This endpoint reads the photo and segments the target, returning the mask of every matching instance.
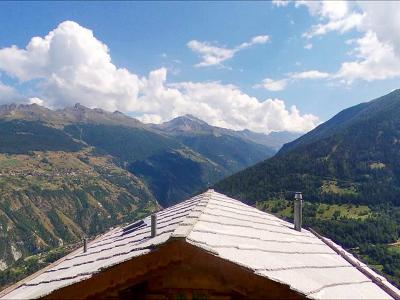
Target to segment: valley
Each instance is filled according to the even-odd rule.
[[[0,105],[0,224],[2,232],[0,236],[0,275],[3,286],[21,278],[81,244],[82,237],[93,237],[114,226],[138,219],[164,207],[177,203],[228,175],[245,168],[274,154],[274,149],[240,136],[237,132],[212,126],[198,119],[186,115],[160,125],[148,125],[118,112],[111,113],[100,109],[90,109],[79,104],[60,110],[52,110],[35,105]]]

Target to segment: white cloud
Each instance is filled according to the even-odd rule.
[[[200,42],[196,40],[191,40],[193,41],[188,42],[187,46],[193,51],[199,54],[203,61],[195,65],[197,67],[204,67],[208,66],[221,65],[222,62],[233,57],[235,53],[234,49],[225,48],[221,47],[214,46],[207,42]]]
[[[353,11],[348,12],[341,21],[345,25],[337,28],[331,25],[332,30],[337,30],[341,32],[354,28],[363,33],[363,36],[355,40],[353,49],[350,54],[356,58],[349,61],[343,62],[335,77],[340,79],[344,82],[350,84],[356,80],[364,80],[368,81],[389,79],[400,76],[400,36],[398,33],[400,30],[400,3],[395,1],[366,2],[359,1],[353,4]],[[357,10],[361,12],[355,12]]]
[[[358,3],[359,8],[367,15],[363,21],[362,28],[365,32],[371,31],[375,33],[379,41],[392,46],[397,55],[400,55],[400,1],[360,1]]]
[[[295,1],[295,7],[305,6],[311,15],[317,19],[316,23],[303,35],[308,39],[318,36],[322,36],[331,32],[337,32],[341,34],[351,30],[355,30],[361,33],[361,37],[355,39],[351,42],[347,41],[347,45],[355,47],[349,53],[351,57],[348,61],[343,62],[337,72],[330,77],[336,78],[346,83],[350,84],[356,80],[365,80],[367,81],[388,79],[400,76],[400,34],[400,1]]]
[[[219,47],[209,42],[200,42],[196,40],[192,40],[187,43],[187,45],[191,50],[195,52],[201,57],[202,61],[194,66],[198,67],[221,66],[223,62],[234,57],[235,54],[240,51],[255,45],[258,44],[264,44],[269,41],[269,36],[265,35],[260,35],[252,38],[249,42],[245,42],[236,47],[232,48],[223,47]]]
[[[318,35],[323,35],[329,32],[334,31],[338,31],[342,33],[346,32],[354,28],[358,28],[360,27],[365,16],[364,14],[354,13],[344,18],[335,20],[331,20],[326,23],[321,23],[316,25],[312,27],[311,31],[305,34],[306,37],[311,38]]]
[[[396,56],[393,46],[380,42],[377,37],[376,33],[369,31],[361,38],[355,41],[357,45],[354,51],[357,60],[342,63],[341,67],[334,77],[336,77],[349,84],[358,79],[362,79],[367,81],[388,79],[400,76],[400,60],[398,56]]]
[[[330,77],[331,76],[329,73],[323,72],[316,70],[311,70],[302,72],[295,73],[291,73],[290,76],[291,79],[325,79]]]
[[[250,43],[245,43],[241,45],[251,46],[257,44],[265,44],[268,40],[269,42],[269,36],[265,35],[259,35],[261,36],[256,36],[252,38]]]
[[[289,83],[300,80],[310,80],[327,79],[333,76],[329,73],[323,72],[316,70],[308,70],[310,71],[297,72],[293,73],[289,73],[287,77],[283,79],[275,80],[268,78],[264,79],[261,84],[254,85],[254,88],[262,87],[268,90],[273,91],[280,91],[286,88]]]
[[[270,91],[279,91],[284,90],[287,85],[288,81],[287,79],[275,80],[274,80],[270,78],[267,78],[263,80],[261,84],[258,84],[253,87],[257,88],[262,87]]]
[[[340,19],[347,15],[349,10],[349,3],[345,1],[337,1],[331,0],[329,1],[296,1],[296,7],[301,6],[306,6],[308,9],[310,14],[314,16],[320,17],[321,19],[326,18],[326,19],[335,20]]]
[[[286,6],[291,2],[288,0],[272,0],[272,4],[278,7],[282,7]]]
[[[242,92],[238,87],[217,82],[180,82],[172,84],[167,83],[167,68],[161,68],[153,71],[146,77],[139,76],[123,68],[118,68],[112,63],[108,47],[103,43],[95,38],[91,30],[85,28],[74,22],[65,21],[44,37],[33,37],[25,49],[14,47],[0,49],[0,69],[21,81],[28,82],[32,80],[40,81],[26,102],[42,104],[48,107],[63,107],[77,102],[89,107],[98,107],[108,110],[116,110],[137,115],[145,122],[161,122],[183,114],[191,113],[214,125],[235,129],[248,129],[264,132],[284,130],[303,132],[314,128],[319,121],[316,116],[309,114],[301,114],[296,107],[286,108],[282,100],[268,99],[263,102]],[[252,39],[247,43],[243,43],[236,48],[244,49],[258,43],[265,43],[269,38],[260,36]],[[12,88],[0,84],[0,95],[13,92]]]
[[[364,14],[352,10],[354,5],[350,2],[344,1],[296,1],[296,7],[302,6],[306,6],[311,16],[318,17],[319,23],[313,25],[310,31],[305,33],[304,37],[311,38],[318,35],[323,35],[333,31],[338,31],[341,33],[351,30],[351,29],[360,27],[365,16]]]
[[[27,81],[33,79],[42,79],[41,87],[48,106],[63,106],[68,104],[72,101],[80,101],[89,106],[98,106],[110,110],[133,110],[135,103],[131,100],[136,98],[141,83],[139,77],[125,69],[116,67],[111,61],[108,47],[94,37],[91,30],[85,28],[74,22],[67,21],[62,23],[45,37],[33,37],[25,49],[20,49],[14,46],[0,50],[0,68],[11,76],[15,77],[22,81]]]
[[[304,47],[305,49],[310,50],[313,48],[313,44],[311,43],[307,43]]]
[[[151,122],[158,123],[181,115],[190,113],[213,125],[239,130],[247,128],[259,132],[267,132],[284,130],[302,132],[310,130],[318,124],[319,120],[316,116],[309,114],[301,115],[296,107],[286,108],[284,102],[278,99],[268,99],[263,102],[242,92],[239,88],[233,85],[225,85],[218,82],[204,82],[200,83],[190,82],[185,82],[166,84],[167,69],[160,69],[152,72],[145,84],[142,97],[138,101],[149,104],[144,110],[144,115],[139,119],[145,122]]]
[[[283,130],[303,132],[307,131],[315,127],[319,121],[316,116],[309,114],[301,115],[297,108],[293,106],[288,109],[282,100],[276,99],[268,99],[262,102],[257,99],[246,94],[233,85],[223,85],[217,82],[200,83],[186,82],[172,85],[182,93],[182,100],[188,103],[182,107],[190,106],[193,114],[207,121],[213,125],[230,128],[239,130],[245,128],[260,132],[265,132]],[[184,111],[179,111],[177,115],[184,113]]]
[[[35,104],[43,106],[45,103],[45,101],[44,100],[37,97],[32,97],[28,99],[30,105],[31,104]]]

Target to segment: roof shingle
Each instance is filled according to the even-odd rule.
[[[287,285],[292,289],[310,298],[319,299],[393,299],[386,292],[313,233],[304,229],[300,232],[293,230],[293,225],[274,216],[251,207],[217,192],[211,190],[157,213],[157,237],[151,238],[150,217],[143,219],[145,224],[127,231],[120,227],[113,229],[91,242],[86,253],[80,249],[66,256],[64,260],[15,287],[0,294],[5,299],[25,299],[42,297],[57,289],[89,278],[103,269],[151,252],[154,246],[160,245],[172,238],[181,238],[198,247],[206,250],[223,259],[228,260],[251,270],[256,274]],[[386,286],[400,297],[400,292],[383,277],[375,273],[351,255],[336,245],[345,255],[375,276]]]

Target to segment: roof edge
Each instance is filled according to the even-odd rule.
[[[385,278],[376,273],[372,270],[368,268],[363,267],[361,262],[356,258],[349,257],[349,253],[343,249],[340,249],[338,245],[337,245],[332,241],[324,237],[317,232],[313,229],[309,227],[309,231],[312,233],[334,251],[369,279],[395,300],[400,300],[400,294],[392,284]]]
[[[45,267],[22,279],[11,285],[0,291],[0,299],[4,297],[26,283],[27,282],[39,276],[44,273],[50,269],[55,267],[70,257],[80,252],[83,252],[83,246],[79,246],[79,247],[75,249],[71,252],[51,263]],[[105,234],[101,234],[96,237],[92,240],[88,242],[88,247],[94,243],[104,235]],[[117,228],[114,228],[109,230],[109,232],[116,229]]]

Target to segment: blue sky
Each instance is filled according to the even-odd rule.
[[[36,2],[0,2],[0,102],[34,102],[54,108],[80,102],[91,107],[101,107],[108,110],[118,109],[145,121],[160,122],[184,113],[191,113],[213,124],[236,129],[247,128],[263,132],[274,130],[306,131],[345,108],[383,95],[398,87],[398,75],[394,68],[398,63],[398,36],[391,37],[389,31],[398,26],[395,21],[385,30],[378,26],[383,14],[390,23],[391,3],[373,3],[369,5],[350,3],[327,4],[323,2],[277,2]],[[26,48],[32,37],[39,36],[43,47],[45,37],[66,21],[74,21],[54,35],[65,41],[79,39],[75,47],[52,46],[39,56],[42,62]],[[229,58],[199,66],[206,55],[223,55],[224,51]],[[99,53],[99,60],[93,63],[90,53]],[[85,29],[93,31],[93,38],[84,34]],[[104,52],[100,45],[106,45],[109,49]],[[264,37],[255,42],[251,42],[254,37]],[[253,101],[266,102],[262,107]],[[208,47],[218,48],[208,53]],[[297,112],[291,110],[292,104],[296,106]],[[191,48],[189,41],[197,41]],[[151,77],[148,73],[159,70]],[[87,68],[95,73],[89,75]],[[70,57],[77,58],[71,63]]]

